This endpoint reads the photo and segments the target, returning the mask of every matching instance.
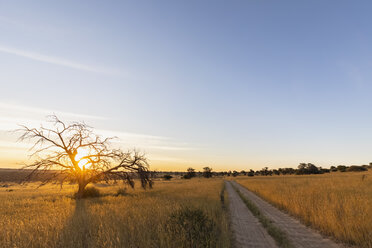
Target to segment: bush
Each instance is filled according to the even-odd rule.
[[[168,174],[167,174],[163,176],[164,180],[170,180],[174,177]]]
[[[249,172],[246,174],[250,177],[253,177],[254,176],[254,172]]]
[[[186,247],[216,247],[216,231],[214,227],[217,226],[202,210],[198,209],[193,209],[186,207],[184,207],[171,215],[168,221],[168,230],[172,235],[176,236],[182,240],[182,244],[179,246]]]
[[[337,170],[341,172],[346,172],[347,167],[343,165],[339,165],[338,167],[337,165]]]
[[[203,174],[202,172],[203,177],[207,178],[211,178],[213,174],[212,173],[212,168],[208,167],[204,167],[203,170]]]
[[[185,179],[190,179],[196,176],[196,174],[195,169],[191,168],[189,168],[188,167],[187,172],[183,177]]]
[[[84,190],[82,198],[101,197],[99,196],[101,196],[100,191],[96,188],[92,186],[90,187],[85,188],[85,190]],[[75,196],[76,198],[76,193]]]
[[[191,179],[192,177],[188,174],[186,174],[181,178],[186,179]]]
[[[359,166],[354,165],[350,166],[348,169],[347,167],[347,171],[352,172],[358,172],[367,171],[368,169],[362,166]]]
[[[126,196],[127,194],[127,189],[125,188],[119,188],[117,191],[116,196]]]
[[[313,164],[309,163],[300,163],[299,167],[298,165],[298,169],[296,173],[296,174],[300,175],[307,174],[322,174],[322,171],[317,167]]]

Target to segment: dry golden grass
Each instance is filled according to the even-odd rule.
[[[213,246],[220,247],[230,247],[230,242],[227,215],[221,204],[220,193],[223,186],[223,179],[194,179],[190,180],[178,180],[167,182],[156,182],[154,189],[145,191],[138,188],[134,190],[128,189],[128,195],[115,197],[118,186],[98,187],[106,196],[75,201],[72,196],[76,186],[67,185],[61,190],[56,186],[51,185],[35,189],[34,184],[26,187],[14,186],[7,188],[0,188],[0,241],[1,247],[185,247],[188,236],[170,231],[169,218],[174,212],[185,207],[192,209],[201,209],[214,224],[211,236]],[[8,192],[9,188],[15,191]]]
[[[320,175],[298,176],[281,176],[244,178],[242,177],[237,178],[236,181],[280,208],[285,210],[302,220],[305,224],[309,225],[327,235],[331,236],[340,241],[360,247],[372,247],[372,172],[364,173],[335,173]]]

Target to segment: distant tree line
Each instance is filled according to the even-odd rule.
[[[253,170],[229,171],[215,172],[209,167],[204,167],[202,171],[197,171],[192,168],[188,168],[186,172],[157,172],[157,177],[161,177],[169,181],[172,177],[171,175],[184,179],[190,179],[195,177],[199,177],[210,178],[214,176],[230,176],[234,177],[239,176],[251,176],[249,177],[258,176],[287,175],[300,175],[321,174],[335,172],[360,172],[367,171],[372,168],[372,162],[368,165],[364,165],[358,166],[359,165],[344,166],[346,165],[331,166],[328,170],[328,168],[317,167],[317,166],[311,163],[300,163],[297,168],[288,168],[270,169],[267,167],[265,167],[260,170]]]
[[[183,179],[190,179],[194,177],[195,177],[199,176],[197,177],[211,178],[215,173],[212,172],[212,168],[208,167],[204,167],[202,172],[196,172],[195,169],[194,169],[190,167],[190,168],[187,169],[187,173],[182,176]]]
[[[354,165],[349,166],[341,165],[337,166],[332,166],[328,169],[326,168],[318,167],[311,163],[300,163],[297,168],[288,168],[270,169],[267,167],[265,167],[260,170],[255,171],[251,169],[248,171],[241,170],[240,172],[236,171],[221,172],[223,176],[236,176],[240,175],[247,176],[262,176],[283,175],[300,175],[321,174],[335,172],[359,172],[366,171],[372,167],[372,162],[368,165],[360,165],[362,166]]]
[[[184,179],[190,179],[195,177],[199,177],[210,178],[219,174],[218,172],[213,172],[213,169],[209,167],[205,167],[204,166],[203,171],[198,171],[198,172],[193,168],[189,167],[186,172],[170,171],[156,172],[152,172],[154,178],[161,178],[165,180],[170,180],[174,177],[178,177]]]
[[[204,167],[202,171],[197,171],[193,168],[188,168],[186,172],[174,171],[148,171],[152,178],[161,178],[164,180],[170,180],[174,178],[190,179],[196,177],[203,177],[205,178],[229,176],[235,177],[238,176],[261,176],[284,175],[299,175],[320,174],[336,172],[362,172],[372,168],[372,164],[359,166],[357,165],[346,166],[344,165],[332,166],[328,169],[326,168],[318,167],[311,163],[300,163],[296,169],[292,168],[288,168],[270,169],[266,166],[260,170],[247,170],[235,171],[237,170],[229,171],[215,172],[209,167]],[[30,173],[30,170],[8,169],[0,169],[0,182],[20,182],[24,177]],[[43,181],[45,178],[49,178],[53,171],[48,171],[33,178],[34,181]],[[134,173],[130,176],[135,179],[139,177]],[[110,179],[115,180],[115,177]]]

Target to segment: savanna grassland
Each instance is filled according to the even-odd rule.
[[[36,189],[36,185],[30,184],[26,186],[12,185],[0,188],[0,241],[1,247],[230,247],[230,238],[227,213],[221,195],[223,188],[223,179],[202,179],[163,181],[156,181],[153,189],[149,190],[140,189],[139,183],[135,190],[127,189],[125,193],[117,196],[119,186],[95,185],[101,192],[101,197],[76,200],[72,198],[77,186],[71,185],[66,185],[61,189],[56,185],[49,185]]]
[[[354,173],[342,173],[338,172],[329,174],[298,176],[272,176],[266,177],[262,176],[253,178],[241,177],[236,178],[236,181],[265,199],[282,209],[297,217],[304,223],[323,233],[347,244],[354,245],[358,247],[372,247],[372,172]]]

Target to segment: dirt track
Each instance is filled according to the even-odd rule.
[[[262,226],[256,217],[250,212],[234,189],[229,182],[226,182],[226,188],[229,198],[229,207],[231,218],[231,223],[235,238],[235,246],[239,248],[242,247],[249,247],[266,248],[277,247],[275,242]]]
[[[323,237],[318,233],[312,229],[308,228],[298,221],[292,217],[276,208],[239,184],[235,182],[230,182],[237,188],[238,188],[243,195],[257,206],[264,215],[272,221],[277,227],[286,232],[293,245],[300,248],[330,248],[343,247],[330,240]],[[232,187],[228,181],[226,184],[228,188],[232,189],[228,193],[233,190]],[[247,245],[241,247],[260,247],[258,246],[253,246]],[[235,202],[230,202],[231,205],[237,204],[235,200]],[[260,246],[263,247],[271,247],[269,246]],[[249,211],[247,207],[245,211]],[[232,211],[235,211],[234,206]],[[237,197],[239,196],[234,192]],[[243,236],[245,234],[239,234]],[[240,211],[244,211],[243,209]]]

